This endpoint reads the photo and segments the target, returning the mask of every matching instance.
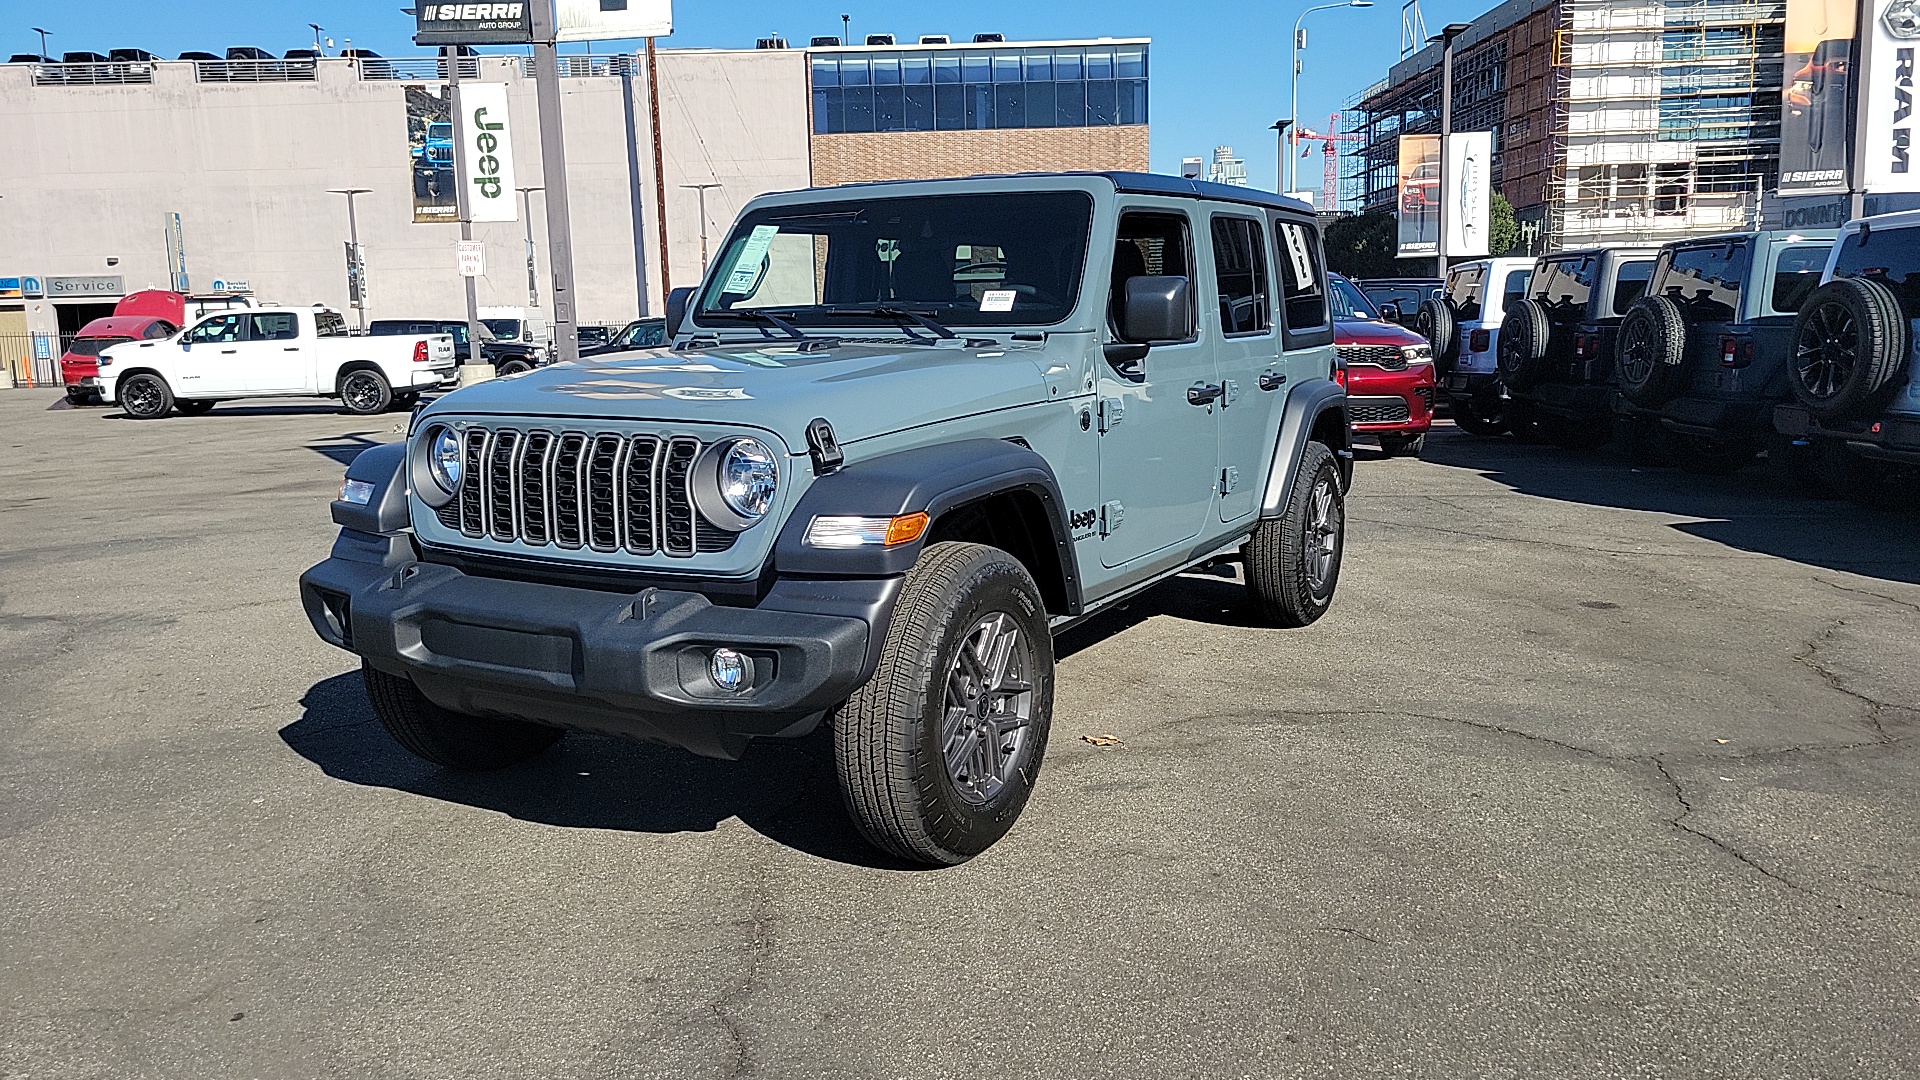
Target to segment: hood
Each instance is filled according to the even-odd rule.
[[[1361,344],[1370,345],[1411,345],[1426,344],[1426,339],[1417,333],[1399,325],[1382,320],[1337,319],[1335,323],[1335,345]]]
[[[1039,364],[1040,350],[1032,346],[963,347],[957,342],[935,346],[846,345],[806,354],[783,342],[741,342],[681,351],[659,348],[605,354],[480,383],[442,396],[425,412],[509,416],[568,417],[693,422],[751,426],[774,431],[795,452],[805,447],[805,427],[815,418],[827,418],[842,444],[967,415],[1044,401],[1048,395]]]

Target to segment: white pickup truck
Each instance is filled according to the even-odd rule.
[[[456,381],[453,338],[446,334],[377,337],[349,336],[344,316],[330,308],[245,308],[210,314],[168,338],[127,343],[106,349],[99,358],[102,395],[136,419],[159,419],[175,409],[189,415],[203,413],[220,401],[250,397],[293,396],[338,397],[347,411],[357,415],[375,414],[394,406],[409,407],[424,392]]]

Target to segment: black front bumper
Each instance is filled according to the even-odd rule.
[[[672,744],[706,756],[734,758],[756,737],[802,734],[868,678],[900,579],[779,581],[757,607],[717,606],[701,593],[650,588],[628,594],[470,575],[455,567],[407,559],[396,550],[382,561],[363,560],[347,531],[331,557],[301,575],[302,602],[317,633],[330,643],[359,654],[374,668],[411,678],[427,698],[454,712],[509,717]],[[738,693],[722,690],[707,676],[711,652],[720,647],[733,648],[751,661],[750,685]],[[360,546],[370,552],[388,538],[367,536]]]

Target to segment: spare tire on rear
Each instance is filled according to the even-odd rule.
[[[1685,384],[1684,366],[1687,329],[1683,311],[1674,300],[1665,296],[1642,296],[1634,301],[1621,323],[1616,348],[1616,371],[1621,394],[1634,404],[1650,408],[1659,407],[1680,393]]]
[[[1540,381],[1551,330],[1551,323],[1546,308],[1536,300],[1526,299],[1517,302],[1508,308],[1501,324],[1497,350],[1497,365],[1503,381],[1510,389],[1524,389]]]
[[[1451,361],[1455,359],[1458,342],[1458,322],[1451,302],[1444,298],[1430,297],[1421,301],[1415,316],[1415,331],[1426,338],[1431,347],[1437,370],[1443,373],[1452,366]]]
[[[1864,278],[1842,278],[1820,286],[1804,301],[1793,327],[1787,380],[1794,396],[1818,420],[1834,420],[1861,413],[1878,404],[1883,390],[1893,383],[1907,361],[1910,344],[1910,326],[1897,297],[1882,281]]]

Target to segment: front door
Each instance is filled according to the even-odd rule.
[[[1102,565],[1115,568],[1139,558],[1194,541],[1210,518],[1217,477],[1216,427],[1218,409],[1211,394],[1219,385],[1208,321],[1195,320],[1196,332],[1188,341],[1155,344],[1143,361],[1102,363],[1097,384],[1102,506],[1098,509]],[[1182,201],[1144,198],[1125,202],[1112,252],[1108,340],[1121,341],[1125,282],[1136,275],[1187,277],[1196,298],[1205,284],[1196,273],[1193,222]]]
[[[1271,392],[1283,384],[1275,381],[1282,372],[1280,341],[1273,317],[1267,224],[1262,217],[1217,213],[1211,217],[1210,234],[1215,326],[1207,328],[1218,333],[1215,355],[1222,391],[1218,416],[1219,514],[1223,522],[1236,522],[1254,513],[1260,493],[1256,489],[1272,456],[1274,405],[1285,397]]]
[[[298,316],[290,311],[247,314],[248,328],[247,341],[241,348],[247,362],[247,387],[251,393],[300,393],[318,389],[309,385],[312,364],[299,337]]]
[[[177,398],[193,399],[242,394],[246,391],[245,359],[242,354],[246,330],[242,313],[212,315],[194,326],[183,338],[184,349],[172,389]]]

